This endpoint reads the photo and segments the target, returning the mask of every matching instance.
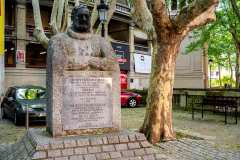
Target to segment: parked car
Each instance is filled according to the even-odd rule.
[[[28,108],[29,116],[29,120],[32,121],[36,120],[41,121],[45,121],[46,119],[46,102],[47,98],[46,91],[43,87],[35,86],[16,86],[8,88],[8,89],[3,100],[1,104],[1,114],[2,118],[7,118],[13,120],[14,124],[18,125],[23,123],[25,121],[27,108]]]
[[[133,108],[140,104],[142,99],[142,96],[136,93],[124,91],[121,91],[121,106],[127,106]]]

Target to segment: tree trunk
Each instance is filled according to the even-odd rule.
[[[178,15],[173,18],[169,13],[167,9],[165,0],[151,0],[149,6],[151,13],[148,10],[146,1],[142,0],[135,0],[133,2],[135,10],[134,15],[134,20],[138,25],[142,29],[149,34],[156,35],[157,39],[157,53],[153,55],[152,71],[150,81],[150,86],[148,92],[147,106],[144,123],[140,129],[141,132],[145,134],[149,141],[154,144],[162,140],[171,140],[175,139],[175,136],[172,125],[172,98],[174,77],[176,61],[176,57],[180,47],[180,44],[184,37],[191,31],[199,26],[202,26],[215,19],[214,12],[219,0],[199,0],[194,2],[181,10]],[[145,20],[149,18],[149,22]]]
[[[232,67],[231,56],[230,52],[227,53],[229,67],[230,69],[230,76],[232,80],[233,78],[233,71]]]
[[[236,84],[236,88],[239,88],[240,80],[239,68],[240,60],[240,50],[237,50],[236,55],[236,65],[235,70]]]
[[[209,88],[208,81],[209,80],[208,77],[208,43],[204,43],[203,50],[203,63],[204,77],[204,86],[205,90],[207,88]]]
[[[221,67],[218,63],[218,76],[220,88],[222,86],[221,75]]]
[[[153,64],[152,73],[150,81],[150,86],[148,92],[148,100],[147,98],[148,103],[147,110],[144,123],[140,130],[141,132],[145,133],[148,140],[152,143],[159,142],[160,139],[165,140],[170,140],[175,139],[175,135],[173,130],[172,121],[172,99],[173,89],[175,70],[176,60],[176,56],[179,50],[181,39],[174,36],[169,36],[169,40],[166,40],[167,36],[166,35],[164,42],[160,41],[158,41],[158,48],[157,53],[154,57]],[[165,42],[168,42],[167,45]]]

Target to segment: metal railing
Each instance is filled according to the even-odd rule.
[[[10,25],[5,25],[5,38],[15,38],[16,36],[15,27]]]
[[[28,38],[29,36],[30,38],[33,37],[33,33],[35,28],[35,26],[29,25],[27,25],[26,29],[28,34]],[[44,32],[49,39],[52,35],[52,34],[49,28],[48,27],[44,27]]]
[[[123,4],[117,3],[116,8],[116,12],[122,14],[130,16],[131,8],[128,6]],[[87,3],[91,6],[94,6],[95,0],[89,0],[89,3]],[[86,3],[82,0],[80,0],[81,3]],[[74,0],[70,0],[70,2],[74,3]]]

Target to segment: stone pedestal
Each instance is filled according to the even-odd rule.
[[[54,83],[50,84],[50,89],[49,96],[47,130],[55,137],[73,135],[93,134],[113,132],[119,131],[121,126],[121,117],[119,87],[119,72],[103,71],[64,71],[64,73],[60,76],[53,77]]]
[[[157,153],[147,141],[144,135],[136,132],[124,131],[117,133],[106,134],[86,136],[72,136],[56,138],[52,138],[46,131],[39,129],[30,129],[19,143],[9,148],[1,154],[0,159],[17,160],[23,159],[44,160],[103,160],[107,159],[120,160],[136,160],[134,159],[143,160],[149,160],[162,159],[163,156],[161,154]]]

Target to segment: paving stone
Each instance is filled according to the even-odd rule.
[[[97,153],[101,152],[101,147],[100,146],[96,146],[94,147],[88,147],[88,153]]]
[[[141,143],[140,141],[140,145],[144,148],[151,147],[153,146],[147,141],[143,141]]]
[[[49,158],[53,157],[57,157],[61,156],[61,150],[49,150],[48,152],[48,156]]]
[[[39,151],[35,153],[34,154],[32,158],[33,159],[40,159],[47,158],[47,155],[45,151]]]
[[[109,144],[115,144],[119,143],[119,141],[118,136],[107,136],[107,137]]]
[[[121,153],[119,152],[110,152],[110,157],[111,159],[120,158],[121,157]]]
[[[104,137],[102,138],[103,144],[108,144],[108,140],[107,137]]]
[[[51,149],[60,149],[64,148],[63,143],[62,141],[54,141],[50,143]]]
[[[146,139],[145,135],[140,133],[138,133],[135,135],[137,140],[140,141],[145,141]]]
[[[66,140],[68,141],[64,141],[64,147],[67,148],[72,148],[77,146],[76,141],[74,140]]]
[[[138,142],[133,142],[135,143],[128,143],[128,148],[131,149],[135,149],[140,148],[140,146]]]
[[[145,155],[145,151],[144,148],[140,148],[142,149],[138,149],[134,150],[134,152],[136,156],[140,156]]]
[[[41,150],[45,150],[49,148],[49,144],[47,143],[45,144],[38,145],[36,146],[36,150],[39,150],[37,151]]]
[[[90,144],[93,145],[99,145],[103,144],[102,138],[91,138],[90,140]]]
[[[73,148],[68,148],[70,149],[63,149],[62,151],[62,155],[65,156],[73,155]]]
[[[71,156],[70,155],[69,160],[83,160],[83,156],[81,155],[73,155],[75,156]]]
[[[115,151],[115,149],[114,145],[103,145],[102,148],[103,153],[104,152],[108,152]]]
[[[123,158],[117,158],[113,160],[129,160],[129,158],[125,158],[121,157]]]
[[[129,160],[141,160],[143,159],[139,156],[135,157],[130,157]]]
[[[125,143],[129,142],[128,135],[120,135],[119,138],[120,143]]]
[[[151,148],[145,148],[146,155],[147,154],[152,154],[157,152],[155,149]]]
[[[128,135],[130,142],[135,142],[136,140],[136,138],[135,134],[130,134],[132,135]]]
[[[107,153],[97,153],[96,156],[97,160],[103,160],[110,159],[110,155]]]
[[[68,157],[57,157],[59,158],[55,158],[54,160],[68,160]]]
[[[80,139],[78,140],[77,141],[77,146],[86,146],[90,145],[89,140],[90,139]]]
[[[143,155],[143,160],[155,160],[155,159],[154,155],[145,155],[144,157]]]
[[[115,145],[116,151],[128,150],[126,149],[128,149],[127,144],[117,144]]]
[[[76,154],[87,154],[88,153],[87,148],[82,147],[80,148],[76,148],[74,149]]]
[[[127,151],[123,151],[121,152],[123,157],[133,157],[134,155],[134,154],[133,150],[129,150]]]
[[[87,160],[96,160],[96,156],[93,154],[87,154],[89,155],[84,155],[84,159]]]

